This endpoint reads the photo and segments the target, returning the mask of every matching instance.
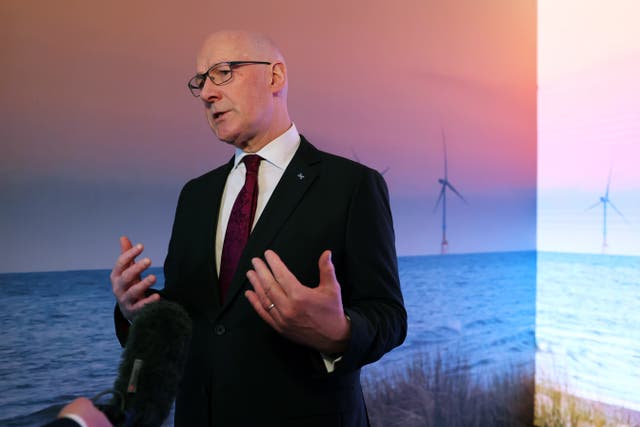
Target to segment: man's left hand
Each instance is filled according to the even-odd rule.
[[[247,276],[255,291],[246,291],[245,295],[259,316],[279,333],[295,342],[311,347],[326,355],[340,354],[346,349],[350,336],[350,323],[343,310],[340,285],[336,279],[334,267],[331,260],[331,253],[328,249],[322,253],[318,261],[320,284],[314,288],[302,285],[274,251],[266,250],[265,255],[266,264],[261,258],[252,258],[253,270],[247,271]]]

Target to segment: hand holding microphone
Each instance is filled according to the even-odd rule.
[[[114,397],[108,405],[97,405],[115,426],[156,427],[161,425],[168,415],[176,395],[188,353],[192,325],[191,320],[185,310],[178,304],[164,300],[145,305],[138,313],[131,327],[125,348],[122,354],[118,376],[115,382],[113,391]],[[94,402],[103,394],[94,397]]]
[[[84,397],[79,397],[74,400],[63,408],[58,415],[58,420],[48,424],[44,427],[66,426],[75,425],[84,425],[87,427],[112,427],[111,423],[105,415],[105,414],[96,408],[90,400]]]

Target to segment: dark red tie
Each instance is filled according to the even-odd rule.
[[[246,169],[245,182],[236,199],[232,208],[227,227],[222,251],[219,277],[221,301],[224,302],[232,279],[237,269],[239,260],[248,240],[253,222],[255,214],[258,196],[258,185],[257,178],[261,157],[257,155],[247,155],[241,160],[245,163]]]

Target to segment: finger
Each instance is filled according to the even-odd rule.
[[[129,287],[128,292],[131,294],[137,294],[138,298],[136,299],[141,299],[146,291],[156,283],[156,275],[150,274],[139,282]]]
[[[131,306],[130,310],[135,314],[136,312],[146,305],[157,301],[160,299],[160,295],[156,293],[153,294],[145,298],[141,299]]]
[[[111,272],[112,289],[113,293],[122,301],[121,295],[133,286],[141,281],[141,273],[145,271],[151,264],[151,259],[146,258],[138,262],[133,264],[118,275],[115,270]]]
[[[318,261],[319,272],[320,286],[324,286],[329,285],[335,286],[337,283],[339,288],[339,285],[335,273],[335,269],[331,257],[332,254],[330,250],[325,250],[321,255]]]
[[[123,253],[132,248],[132,244],[128,237],[126,236],[121,236],[119,240],[120,242],[121,253]]]
[[[245,292],[245,296],[253,308],[259,316],[275,330],[279,332],[281,331],[278,323],[270,312],[277,311],[275,307],[271,310],[266,310],[262,304],[262,301],[255,292],[248,290]]]
[[[247,291],[256,297],[264,312],[275,321],[278,326],[282,325],[282,317],[280,312],[277,308],[279,303],[271,297],[265,293],[264,289],[256,272],[252,270],[246,273],[248,278],[254,289],[254,291]],[[281,309],[284,306],[280,305]],[[286,301],[284,304],[289,302]]]
[[[263,307],[268,307],[272,302],[262,283],[259,275],[253,270],[249,270],[246,275],[248,279],[254,290],[253,293],[255,293],[260,302]]]
[[[264,261],[259,258],[252,258],[252,264],[258,280],[254,279],[263,290],[264,294],[273,302],[277,305],[282,305],[286,303],[287,295],[281,286],[274,277],[271,271]],[[251,285],[254,285],[253,281]]]
[[[133,285],[128,288],[122,293],[118,299],[121,304],[124,304],[127,309],[129,309],[133,306],[139,301],[144,299],[145,293],[156,281],[155,275],[149,275],[139,282]]]
[[[277,254],[271,250],[267,250],[265,253],[265,258],[268,264],[272,274],[276,281],[287,295],[294,292],[297,286],[300,286],[300,283],[295,276],[288,268]]]
[[[131,242],[129,238],[126,236],[121,236],[119,240],[120,240],[120,248],[121,254],[125,253],[133,247]]]
[[[117,259],[113,272],[114,275],[118,276],[127,268],[131,265],[136,256],[138,256],[144,249],[142,244],[139,243],[122,253],[120,255]]]
[[[130,265],[127,269],[123,271],[121,275],[121,279],[126,283],[130,283],[132,284],[140,281],[140,275],[151,266],[151,261],[148,257],[141,260]]]

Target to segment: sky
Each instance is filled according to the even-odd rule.
[[[604,4],[600,1],[566,0],[562,2],[539,1],[538,114],[538,249],[547,251],[600,253],[603,245],[604,209],[602,204],[591,209],[606,193],[609,182],[609,199],[621,215],[609,206],[607,210],[607,254],[640,255],[640,169],[637,162],[640,157],[640,31],[636,20],[640,13],[640,3],[633,0],[618,0]]]
[[[178,194],[184,182],[221,164],[232,155],[232,148],[216,140],[204,120],[201,104],[187,92],[186,82],[195,70],[195,56],[206,34],[219,28],[242,28],[266,32],[279,44],[287,59],[290,80],[289,109],[298,129],[318,148],[358,160],[378,170],[389,168],[385,175],[390,190],[399,256],[439,253],[441,213],[434,211],[443,170],[442,131],[446,132],[450,181],[463,194],[469,205],[451,198],[448,207],[448,240],[451,253],[523,250],[535,249],[536,179],[536,5],[534,1],[388,1],[310,2],[240,0],[231,4],[195,0],[161,5],[151,1],[90,3],[73,0],[50,3],[10,0],[0,3],[3,78],[0,82],[1,145],[0,160],[0,234],[8,249],[0,261],[0,272],[111,268],[118,253],[118,237],[123,234],[143,243],[155,266],[163,262]]]

